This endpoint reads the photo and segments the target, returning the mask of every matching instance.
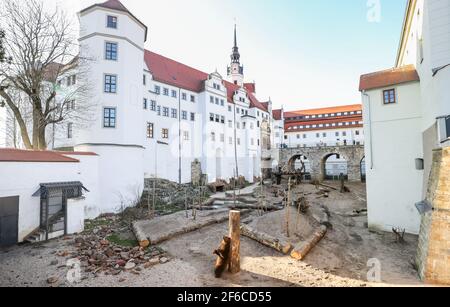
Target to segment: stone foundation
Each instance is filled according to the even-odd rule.
[[[433,209],[423,215],[421,225],[418,250],[416,260],[420,276],[425,283],[450,284],[450,148],[434,150],[433,155],[433,162],[428,185],[427,200]]]

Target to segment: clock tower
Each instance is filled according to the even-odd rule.
[[[244,78],[244,69],[243,65],[240,64],[240,56],[239,49],[237,45],[237,35],[236,26],[235,24],[234,33],[234,46],[232,50],[231,59],[231,63],[229,67],[228,68],[228,77],[232,83],[233,83],[242,87],[243,86]]]

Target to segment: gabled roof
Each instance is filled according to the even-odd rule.
[[[51,151],[42,151],[22,150],[16,149],[0,148],[0,162],[50,162],[55,163],[53,162],[75,163],[79,162],[79,160],[68,157],[60,153]]]
[[[277,109],[279,110],[274,110],[272,111],[272,115],[275,120],[281,120],[282,118],[282,114],[283,110],[281,109]]]
[[[249,92],[254,93],[256,93],[256,84],[254,83],[244,83],[244,88],[246,88]]]
[[[144,60],[148,70],[153,74],[153,80],[197,93],[204,91],[204,83],[208,78],[209,74],[158,54],[148,50],[145,50]],[[244,87],[247,92],[250,102],[250,108],[257,108],[263,111],[267,112],[267,107],[260,103],[253,93],[248,88]],[[240,86],[224,80],[223,83],[227,90],[227,98],[228,102],[233,103],[233,99],[235,92],[239,90]]]
[[[416,81],[420,81],[420,78],[414,66],[412,65],[408,65],[402,67],[389,69],[387,70],[372,73],[361,76],[360,81],[359,90],[361,91],[375,89],[404,83]]]
[[[123,12],[130,15],[135,21],[142,25],[145,29],[145,42],[147,39],[147,34],[148,30],[147,26],[132,14],[119,0],[108,0],[108,1],[101,3],[94,4],[80,11],[80,15],[81,14],[95,7],[99,7],[118,11]]]

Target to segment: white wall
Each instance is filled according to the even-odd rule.
[[[33,231],[39,227],[40,221],[40,197],[31,197],[39,188],[39,184],[44,183],[78,181],[83,181],[83,176],[79,171],[80,167],[79,163],[36,163],[14,162],[0,162],[0,197],[19,196],[19,232],[18,237],[20,242]],[[84,217],[80,214],[71,217],[71,225],[80,225]],[[80,206],[84,206],[81,202]]]
[[[364,107],[364,125],[366,140],[365,150],[366,154],[366,164],[368,213],[369,227],[377,230],[392,231],[392,227],[403,227],[407,232],[418,234],[420,226],[420,217],[414,204],[422,200],[422,185],[423,171],[415,170],[415,159],[423,157],[421,126],[420,91],[420,87],[417,82],[396,86],[398,103],[391,105],[383,105],[382,98],[383,89],[368,91],[369,99],[363,95]]]

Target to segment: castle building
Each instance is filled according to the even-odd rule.
[[[92,152],[99,154],[100,193],[106,212],[125,202],[130,202],[143,187],[144,179],[157,177],[181,183],[192,182],[192,165],[199,162],[208,183],[243,176],[251,182],[262,174],[262,167],[268,169],[272,167],[270,160],[271,133],[274,122],[272,115],[272,101],[262,102],[256,98],[256,84],[244,82],[244,71],[238,46],[236,26],[234,30],[234,43],[226,78],[216,71],[209,74],[144,48],[148,30],[144,23],[135,17],[120,1],[111,0],[90,6],[79,13],[80,27],[80,58],[90,59],[88,78],[94,89],[91,98],[95,106],[92,121],[87,127],[79,127],[73,122],[65,122],[55,134],[52,148]],[[61,80],[61,91],[71,83]],[[265,149],[268,153],[262,160],[262,153]],[[70,72],[66,78],[72,78]]]

